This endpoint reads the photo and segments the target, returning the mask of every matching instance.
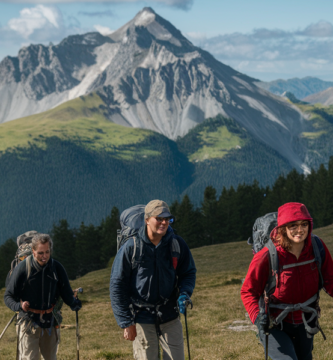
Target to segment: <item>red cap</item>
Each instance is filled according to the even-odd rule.
[[[277,220],[278,224],[272,231],[270,235],[271,239],[275,239],[277,234],[277,229],[282,226],[295,221],[305,220],[310,222],[310,228],[309,235],[312,230],[312,224],[313,220],[309,212],[304,204],[295,202],[291,202],[285,204],[278,208],[278,216]]]

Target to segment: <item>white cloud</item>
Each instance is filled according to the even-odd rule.
[[[12,19],[8,22],[8,26],[11,30],[15,31],[20,34],[23,38],[28,39],[30,35],[34,33],[34,31],[47,28],[50,29],[50,28],[59,29],[59,23],[61,20],[61,15],[59,11],[55,8],[51,7],[47,7],[43,5],[38,5],[33,8],[25,8],[20,11],[20,17]]]
[[[201,40],[205,39],[207,38],[205,33],[197,32],[188,32],[184,34],[184,36],[190,39]]]
[[[104,11],[95,11],[91,12],[87,11],[81,11],[77,14],[80,15],[81,15],[89,17],[100,17],[98,18],[107,17],[113,17],[115,16],[113,12],[114,11],[108,10]]]
[[[322,20],[315,24],[312,24],[305,28],[304,31],[300,32],[301,35],[309,36],[314,37],[333,37],[333,25],[330,23],[326,21]]]
[[[213,54],[220,61],[252,76],[257,77],[270,73],[273,78],[275,73],[283,73],[285,77],[305,76],[309,75],[316,76],[326,75],[333,72],[333,25],[325,21],[321,21],[315,24],[312,24],[302,30],[290,31],[286,31],[278,29],[255,29],[250,33],[236,33],[220,35],[212,38],[206,38],[192,37],[192,42]]]
[[[114,32],[114,30],[112,30],[109,28],[104,26],[98,25],[94,25],[94,29],[100,33],[101,34],[105,36],[110,34]]]
[[[170,6],[177,7],[184,10],[189,10],[193,4],[193,0],[153,0],[150,2],[161,3]],[[42,0],[43,4],[48,4],[67,3],[84,2],[93,3],[93,0]],[[42,2],[39,0],[0,0],[0,2],[7,3],[35,4],[39,4]],[[99,2],[112,3],[122,3],[126,2],[131,3],[141,3],[145,1],[139,0],[99,0]]]
[[[85,33],[93,29],[85,29],[81,27],[80,23],[76,18],[72,16],[65,18],[59,9],[53,6],[38,5],[34,7],[28,7],[21,10],[19,14],[19,17],[10,19],[7,25],[0,28],[0,58],[9,54],[7,49],[17,48],[28,45],[31,43],[36,43],[49,44],[50,42],[57,43],[69,35]],[[10,50],[12,56],[14,50]]]

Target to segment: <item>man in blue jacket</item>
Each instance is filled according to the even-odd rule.
[[[160,200],[153,200],[146,205],[144,214],[145,222],[136,235],[129,239],[119,250],[113,264],[110,283],[110,295],[113,311],[118,325],[124,329],[124,338],[133,342],[134,359],[139,360],[159,360],[159,342],[163,350],[163,358],[170,360],[184,360],[183,330],[179,317],[179,312],[184,314],[186,305],[190,300],[195,284],[196,270],[193,258],[187,245],[183,239],[175,234],[169,224],[174,219],[167,204]]]

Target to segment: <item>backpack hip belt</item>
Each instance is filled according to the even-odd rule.
[[[41,310],[28,308],[28,311],[36,314],[42,314],[40,315],[47,314],[48,314],[52,312],[55,306],[54,304],[52,307],[46,310]]]
[[[161,322],[162,318],[162,313],[158,310],[161,306],[166,304],[169,300],[170,299],[164,299],[157,304],[156,305],[148,303],[138,300],[130,299],[132,300],[131,309],[132,313],[135,319],[135,314],[139,312],[140,311],[145,310],[149,312],[153,315],[155,316],[155,326],[158,337],[162,335],[162,333],[160,327]],[[138,309],[134,309],[134,305],[136,308]]]
[[[318,316],[318,312],[315,308],[308,306],[318,300],[318,294],[316,294],[303,303],[293,304],[279,304],[269,303],[270,308],[282,309],[283,311],[276,317],[274,321],[274,325],[279,325],[280,323],[282,329],[283,321],[290,312],[302,310],[302,319],[306,330],[309,334],[314,335],[321,331],[319,324],[315,327],[310,327],[309,324],[312,321]],[[311,315],[310,319],[306,321],[304,313],[310,313]]]

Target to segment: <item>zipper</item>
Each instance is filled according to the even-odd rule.
[[[50,308],[50,299],[52,287],[52,282],[50,282],[50,287],[49,292],[48,303],[47,308]]]
[[[44,306],[44,277],[45,265],[42,271],[42,309]]]

